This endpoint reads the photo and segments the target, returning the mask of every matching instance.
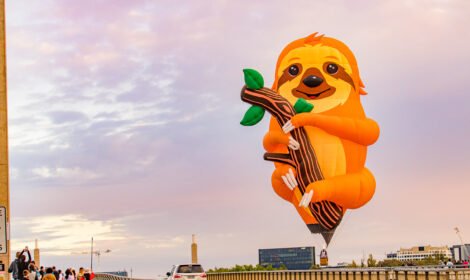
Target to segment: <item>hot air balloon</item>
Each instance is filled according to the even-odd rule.
[[[240,124],[247,126],[256,125],[263,117],[266,110],[271,114],[270,127],[262,142],[266,151],[263,159],[274,162],[275,169],[272,175],[272,187],[279,196],[293,205],[311,232],[321,234],[328,246],[347,209],[358,209],[371,199],[375,191],[376,183],[373,175],[365,166],[367,147],[376,142],[379,136],[379,127],[375,121],[366,117],[360,98],[366,94],[354,55],[345,44],[335,39],[314,34],[291,42],[283,50],[278,58],[273,86],[269,88],[264,87],[264,80],[261,74],[252,69],[244,69],[245,85],[241,92],[241,99],[251,105]]]

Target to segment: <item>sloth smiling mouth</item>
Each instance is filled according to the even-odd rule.
[[[332,88],[328,88],[318,93],[314,94],[309,93],[302,91],[301,91],[297,89],[295,90],[298,92],[305,95],[311,99],[319,99],[320,95],[330,90]],[[331,95],[330,93],[329,95]]]

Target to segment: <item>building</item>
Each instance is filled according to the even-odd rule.
[[[425,259],[430,257],[441,256],[445,258],[452,258],[451,251],[448,246],[434,247],[429,245],[427,246],[418,246],[410,248],[401,248],[395,253],[391,253],[387,254],[387,259],[394,259],[402,261],[416,260],[420,260]]]
[[[279,268],[283,265],[289,270],[299,270],[310,269],[315,263],[315,247],[295,247],[291,248],[283,248],[263,249],[259,249],[259,264],[263,266],[267,266],[271,265],[275,268]]]
[[[450,248],[452,256],[452,260],[453,259],[457,261],[462,260],[469,260],[470,246],[470,244],[466,244],[464,245],[455,245]]]
[[[389,253],[387,254],[386,255],[386,259],[397,259],[397,253]]]

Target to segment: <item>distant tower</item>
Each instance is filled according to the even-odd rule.
[[[34,257],[35,263],[37,267],[40,267],[40,251],[38,245],[38,241],[36,238],[35,242]]]
[[[191,253],[191,259],[192,263],[198,263],[197,249],[197,245],[196,241],[195,234],[192,235]]]

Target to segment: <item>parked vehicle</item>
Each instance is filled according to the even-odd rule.
[[[171,270],[170,272],[167,272],[168,280],[206,280],[207,276],[204,270],[200,264],[182,264],[178,265],[174,265]]]

